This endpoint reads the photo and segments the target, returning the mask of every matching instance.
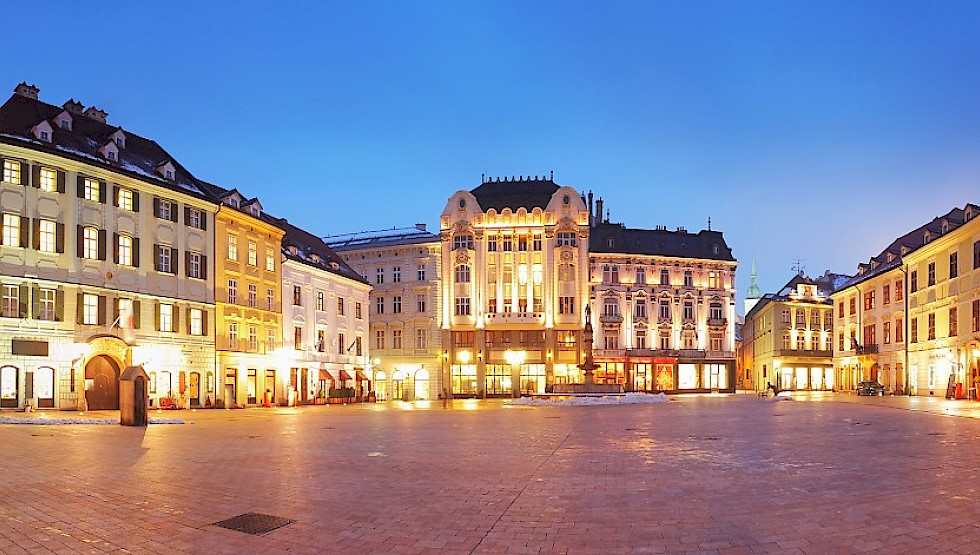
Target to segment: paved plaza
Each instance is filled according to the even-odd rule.
[[[340,406],[177,413],[191,425],[151,425],[148,429],[87,425],[65,426],[0,425],[0,553],[663,553],[980,553],[980,419],[971,418],[973,402],[956,404],[926,399],[859,398],[825,393],[777,403],[751,395],[678,397],[668,404],[582,407],[508,407],[498,400]],[[252,535],[212,525],[250,511],[295,521],[263,535]]]

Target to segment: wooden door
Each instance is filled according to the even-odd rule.
[[[119,410],[119,370],[116,364],[108,357],[104,355],[100,355],[91,359],[85,367],[85,380],[93,380],[91,388],[86,391],[86,398],[89,410]]]

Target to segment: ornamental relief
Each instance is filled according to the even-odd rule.
[[[574,261],[576,258],[575,248],[570,246],[561,246],[560,249],[559,259],[563,262],[567,262]]]
[[[466,264],[469,260],[469,255],[467,249],[458,249],[455,254],[455,260],[456,264]]]

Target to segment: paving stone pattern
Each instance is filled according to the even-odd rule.
[[[828,395],[774,403],[752,395],[683,397],[664,405],[580,407],[507,407],[498,401],[340,406],[179,413],[195,424],[127,428],[112,426],[0,426],[0,554],[149,553],[439,553],[699,553],[703,554],[980,553],[980,421],[913,407],[908,401]],[[258,537],[212,524],[250,511],[296,521]]]

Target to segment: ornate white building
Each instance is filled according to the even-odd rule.
[[[591,276],[590,298],[595,338],[596,381],[602,383],[620,383],[628,390],[682,392],[715,391],[735,391],[735,272],[737,263],[721,232],[706,230],[693,234],[681,229],[669,231],[662,227],[653,230],[628,228],[621,224],[599,221],[603,206],[600,199],[591,234],[589,249]]]
[[[0,109],[0,204],[2,208],[0,346],[0,407],[34,407],[108,409],[118,408],[118,377],[127,366],[142,365],[150,375],[150,401],[181,398],[189,404],[203,404],[214,389],[214,308],[212,268],[216,203],[200,188],[196,179],[156,143],[106,122],[107,113],[71,100],[59,107],[38,100],[38,89],[23,83]]]
[[[368,372],[370,356],[368,336],[370,312],[370,284],[318,237],[294,226],[283,219],[269,218],[272,223],[285,231],[282,247],[283,346],[278,358],[285,388],[295,404],[309,403],[324,399],[330,388],[353,387],[362,398],[373,388]]]
[[[460,190],[450,197],[440,217],[441,258],[445,276],[441,281],[441,318],[444,363],[441,370],[449,396],[516,396],[522,393],[543,393],[554,383],[579,381],[577,365],[581,362],[584,303],[588,296],[589,212],[581,195],[572,188],[559,186],[550,178],[523,178],[486,181],[472,191]]]
[[[330,244],[338,254],[371,284],[370,301],[366,309],[370,314],[370,328],[367,340],[370,345],[373,387],[379,400],[426,400],[440,398],[444,387],[441,371],[444,359],[440,331],[440,280],[443,276],[439,236],[425,230],[424,223],[412,228],[350,234],[331,237]]]

